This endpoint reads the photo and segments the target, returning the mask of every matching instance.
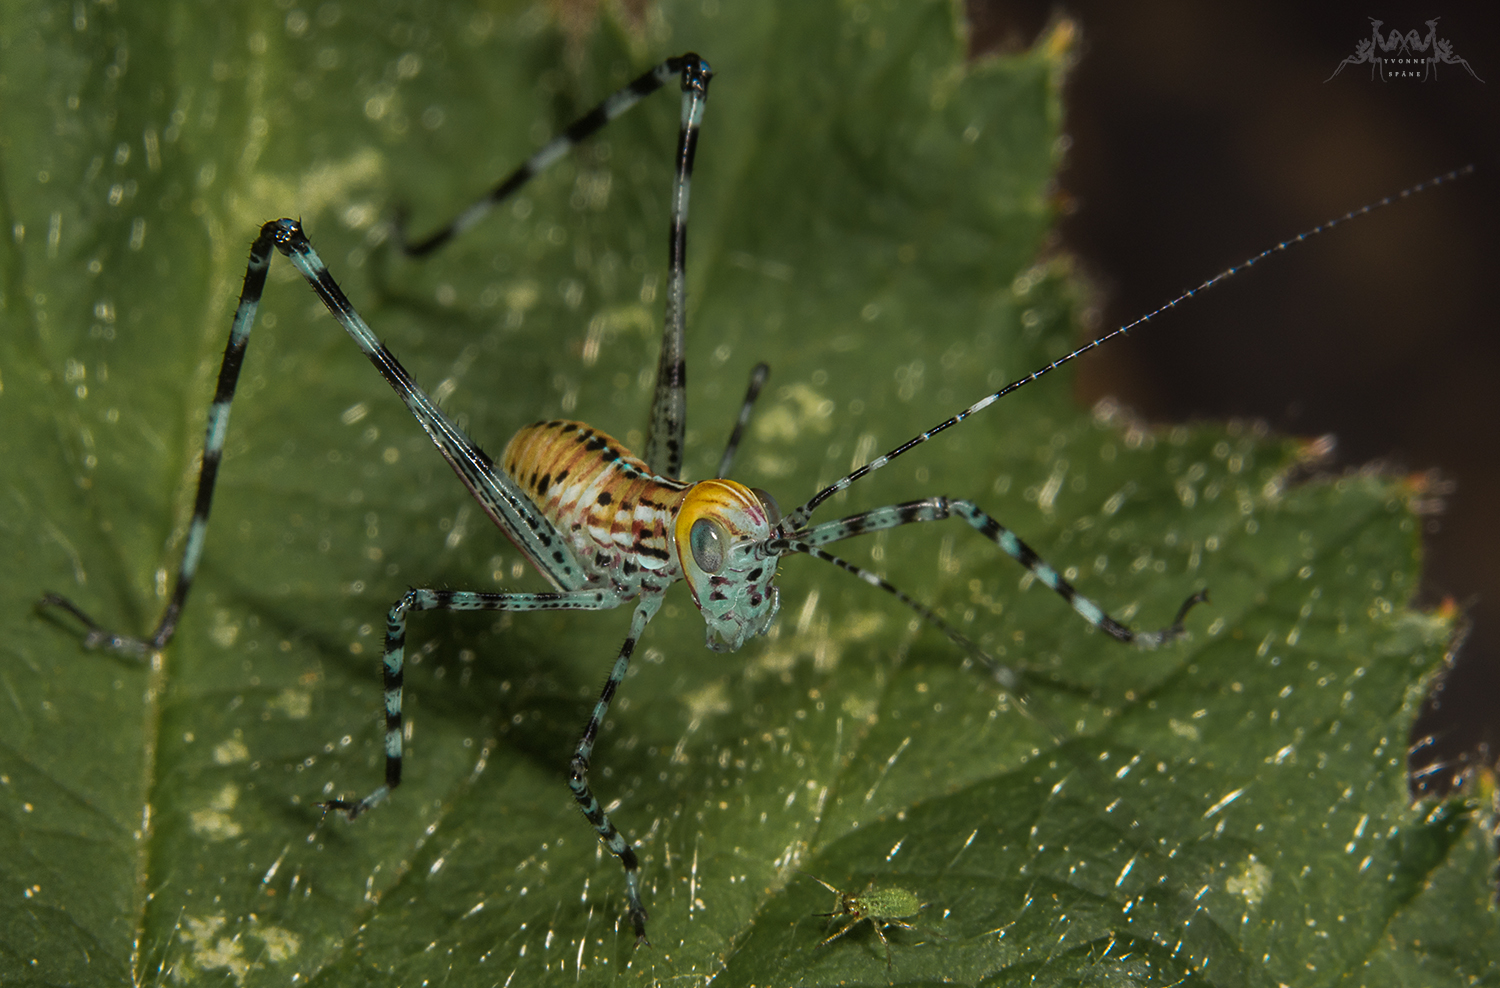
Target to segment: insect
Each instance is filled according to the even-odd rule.
[[[885,929],[892,926],[908,930],[916,930],[915,926],[905,921],[919,913],[924,906],[913,892],[897,886],[880,887],[871,882],[863,892],[857,894],[841,890],[815,876],[808,876],[834,894],[836,899],[833,911],[815,915],[830,918],[830,922],[842,921],[842,925],[817,945],[823,947],[856,929],[863,922],[868,921],[885,949],[888,970],[892,968],[893,958],[890,943],[885,934]]]
[[[935,613],[874,573],[830,554],[825,545],[914,523],[960,518],[1065,600],[1084,620],[1122,643],[1156,649],[1184,635],[1184,616],[1207,596],[1201,589],[1188,595],[1170,624],[1156,631],[1134,632],[1080,593],[1020,539],[971,501],[934,496],[814,524],[812,514],[838,492],[1030,382],[1145,320],[1117,330],[983,398],[844,477],[785,514],[770,494],[726,478],[743,428],[767,372],[757,367],[716,477],[694,483],[683,481],[686,228],[693,161],[712,71],[700,57],[689,54],[663,62],[599,104],[507,176],[491,193],[437,233],[403,247],[412,255],[427,253],[459,234],[576,145],[645,97],[676,78],[682,90],[682,117],[672,189],[666,315],[648,438],[639,459],[612,437],[580,422],[557,420],[535,423],[516,433],[497,461],[481,450],[413,379],[358,314],[296,221],[282,218],[265,224],[253,244],[209,415],[196,498],[175,583],[161,618],[148,637],[136,637],[105,630],[68,598],[48,593],[40,605],[65,611],[86,627],[85,645],[136,656],[164,648],[173,637],[199,567],[235,389],[274,251],[284,254],[396,392],[478,504],[555,589],[538,593],[410,589],[388,610],[383,660],[385,777],[383,783],[358,800],[332,799],[319,805],[354,819],[385,800],[402,781],[403,683],[408,615],[423,611],[598,611],[633,604],[629,629],[569,763],[568,786],[585,817],[624,869],[629,918],[639,943],[645,943],[647,918],[635,849],[617,829],[588,782],[591,759],[612,700],[626,676],[636,644],[673,583],[684,580],[705,621],[707,644],[714,651],[732,651],[768,629],[780,605],[775,579],[780,558],[797,553],[824,560],[892,594],[989,666],[1006,689],[1017,689],[1017,679]],[[1218,276],[1163,308],[1287,246],[1285,242]]]

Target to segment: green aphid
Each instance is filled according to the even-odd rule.
[[[885,928],[893,926],[914,931],[914,926],[905,920],[918,914],[924,905],[912,891],[897,887],[877,887],[873,882],[862,893],[845,892],[814,876],[808,876],[832,892],[837,898],[834,911],[815,915],[843,920],[843,925],[817,945],[823,947],[853,930],[865,921],[869,921],[886,951],[888,971],[892,966],[892,950],[884,932]]]

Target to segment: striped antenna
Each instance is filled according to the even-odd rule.
[[[786,516],[773,538],[787,539],[804,529],[816,508],[833,495],[844,490],[863,477],[885,466],[898,457],[989,406],[1001,398],[1168,311],[1204,291],[1268,258],[1347,222],[1425,191],[1470,175],[1475,169],[1471,164],[1420,183],[1355,209],[1272,246],[1238,264],[1224,270],[1152,311],[1090,342],[981,399],[962,411],[857,469],[818,493]]]

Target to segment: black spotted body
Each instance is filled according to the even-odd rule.
[[[588,578],[588,586],[608,587],[623,600],[645,591],[660,591],[683,576],[675,549],[674,522],[692,484],[653,475],[649,467],[613,438],[580,422],[555,420],[529,425],[515,434],[501,456],[502,467],[555,528]],[[530,557],[533,565],[556,584],[545,561]]]

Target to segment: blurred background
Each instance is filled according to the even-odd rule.
[[[1100,332],[1134,319],[1231,264],[1328,219],[1438,174],[1473,163],[1475,175],[1375,214],[1259,266],[1084,361],[1079,397],[1085,404],[1111,394],[1153,422],[1252,417],[1288,434],[1336,436],[1335,471],[1377,464],[1400,474],[1425,474],[1442,511],[1428,518],[1422,607],[1453,600],[1471,624],[1448,677],[1432,694],[1412,736],[1436,739],[1417,753],[1414,767],[1447,766],[1427,777],[1429,787],[1500,748],[1500,353],[1496,294],[1485,274],[1500,262],[1500,119],[1500,8],[1472,2],[1419,5],[1259,3],[1208,5],[1160,0],[1133,3],[967,0],[974,54],[1024,47],[1055,17],[1070,16],[1082,29],[1079,59],[1067,85],[1065,130],[1072,141],[1059,182],[1064,211],[1059,246],[1075,255],[1096,290]],[[1436,31],[1471,68],[1444,64],[1424,79],[1425,65],[1387,65],[1385,80],[1367,64],[1340,65],[1371,34],[1371,17],[1382,20],[1381,34]]]

